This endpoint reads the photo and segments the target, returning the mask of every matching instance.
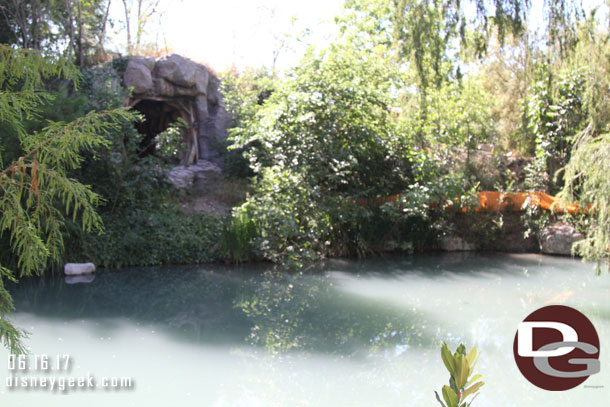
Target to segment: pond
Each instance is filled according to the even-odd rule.
[[[30,332],[28,367],[33,368],[35,355],[47,355],[54,369],[56,357],[69,356],[68,371],[26,371],[21,376],[57,377],[70,376],[95,377],[96,383],[107,378],[130,378],[122,388],[62,391],[6,387],[8,351],[0,348],[0,401],[3,406],[129,405],[138,406],[435,406],[434,392],[447,383],[448,375],[440,358],[439,344],[444,340],[453,348],[461,342],[478,346],[483,353],[477,367],[486,383],[473,407],[512,406],[605,405],[610,395],[610,357],[607,348],[610,331],[610,275],[596,276],[592,265],[573,259],[530,255],[456,254],[428,254],[361,261],[334,260],[302,273],[275,272],[265,265],[235,267],[211,266],[125,269],[119,271],[101,270],[90,283],[77,283],[57,277],[25,280],[10,288],[18,311],[12,315],[12,322]],[[546,392],[526,382],[514,363],[512,345],[517,325],[531,312],[547,304],[564,304],[577,308],[591,319],[599,334],[601,346],[601,372],[568,392]]]

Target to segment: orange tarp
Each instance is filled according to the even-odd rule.
[[[551,195],[541,192],[523,192],[509,193],[493,191],[483,191],[478,193],[478,198],[479,206],[472,209],[478,212],[491,211],[519,211],[524,210],[524,203],[528,200],[529,205],[536,206],[546,210],[551,210],[558,213],[567,213],[574,214],[581,211],[577,204],[562,201]],[[398,202],[400,199],[400,195],[391,195],[393,196],[365,199],[359,199],[358,203],[363,206],[371,206],[380,205],[386,202]],[[456,208],[453,206],[447,206],[445,210],[457,210],[463,212],[467,211],[466,207]],[[438,206],[434,202],[431,206]]]
[[[494,191],[485,191],[477,193],[480,207],[473,208],[476,211],[492,211],[507,210],[520,211],[524,209],[524,204],[529,200],[528,204],[539,207],[542,209],[549,210],[560,213],[567,213],[574,214],[579,212],[579,208],[577,204],[562,201],[551,195],[541,192],[527,192],[505,193]]]

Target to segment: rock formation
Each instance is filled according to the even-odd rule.
[[[472,251],[476,250],[475,245],[466,241],[462,238],[458,236],[445,236],[440,239],[440,246],[441,250],[450,252],[463,251]]]
[[[189,127],[182,132],[186,145],[186,153],[182,158],[182,164],[186,165],[196,163],[199,159],[208,160],[213,158],[212,146],[214,141],[226,138],[226,130],[228,118],[219,90],[220,81],[213,72],[204,66],[181,56],[173,54],[157,60],[151,57],[130,56],[123,77],[123,85],[134,89],[128,104],[145,115],[145,121],[139,125],[139,131],[145,135],[141,145],[154,151],[154,138],[180,117],[186,121]]]
[[[540,249],[542,253],[548,254],[565,255],[569,256],[572,255],[572,247],[574,243],[584,239],[583,234],[579,232],[573,227],[569,225],[565,225],[555,225],[544,228],[540,236]]]
[[[204,191],[208,188],[209,184],[217,180],[221,172],[220,167],[213,163],[205,160],[199,160],[196,164],[185,166],[178,166],[172,169],[168,174],[168,178],[177,189],[190,189],[195,188],[201,191]]]

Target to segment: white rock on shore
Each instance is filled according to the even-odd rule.
[[[93,263],[66,263],[64,267],[64,274],[70,276],[74,276],[93,273],[97,270]]]

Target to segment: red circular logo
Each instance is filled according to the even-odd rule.
[[[581,384],[591,375],[599,372],[600,368],[599,356],[600,348],[599,338],[593,325],[587,317],[575,309],[565,306],[553,305],[538,309],[532,313],[520,324],[514,339],[513,350],[516,363],[519,369],[526,379],[536,386],[546,390],[559,391],[571,389]]]

